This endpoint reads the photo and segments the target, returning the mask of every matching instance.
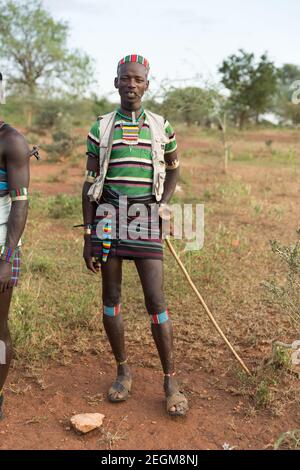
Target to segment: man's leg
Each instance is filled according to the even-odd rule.
[[[173,332],[172,322],[168,316],[163,290],[163,260],[137,259],[135,262],[143,288],[146,307],[151,319],[151,330],[160,358],[164,374],[164,388],[166,396],[169,397],[179,392],[179,387],[177,381],[174,376],[175,372],[174,365]],[[178,398],[178,403],[170,408],[171,413],[177,412],[184,414],[187,410],[187,405],[186,400],[182,394],[182,402]]]
[[[12,295],[13,289],[9,289],[4,292],[0,294],[0,420],[2,415],[1,411],[1,407],[3,399],[2,395],[2,391],[8,372],[12,356],[12,346],[10,334],[8,326],[8,317],[9,311]]]
[[[131,385],[131,376],[129,367],[127,361],[125,346],[124,327],[122,314],[120,310],[122,275],[122,258],[114,257],[108,257],[107,261],[101,265],[102,281],[103,318],[104,327],[107,335],[115,358],[117,363],[117,379],[110,390],[108,394],[110,401],[122,401],[127,398]]]

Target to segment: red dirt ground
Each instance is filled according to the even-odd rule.
[[[148,449],[221,449],[225,442],[238,449],[257,449],[270,448],[282,431],[283,422],[282,417],[272,418],[266,411],[248,419],[245,414],[246,399],[223,390],[217,384],[218,378],[227,383],[231,381],[230,375],[221,378],[216,371],[210,374],[195,370],[186,373],[183,366],[180,378],[189,399],[191,410],[186,418],[171,418],[166,415],[160,374],[150,369],[132,367],[134,378],[132,395],[126,403],[110,404],[106,399],[106,392],[112,381],[114,372],[110,365],[109,355],[100,361],[95,355],[87,354],[83,356],[73,356],[71,365],[65,366],[52,365],[42,373],[45,379],[44,390],[33,380],[25,377],[21,378],[19,370],[11,372],[7,386],[10,390],[6,394],[6,418],[0,424],[0,449]],[[86,435],[79,435],[70,428],[69,419],[74,413],[99,412],[105,415],[103,427]],[[299,427],[300,409],[295,414],[291,413],[284,423],[285,429],[294,429]],[[23,385],[24,394],[14,394],[11,390],[17,391],[20,379]],[[94,404],[89,403],[93,396],[95,400]]]

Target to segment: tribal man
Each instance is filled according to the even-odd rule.
[[[3,395],[2,391],[8,372],[12,355],[12,347],[8,324],[8,316],[12,296],[13,288],[17,285],[20,271],[20,239],[25,227],[27,217],[28,207],[27,193],[29,182],[29,167],[30,151],[23,136],[10,126],[2,121],[0,115],[0,420],[2,416]],[[0,72],[0,82],[2,82],[2,76]]]
[[[129,215],[132,207],[138,207],[144,213],[143,220],[150,223],[153,215],[151,208],[155,207],[163,219],[176,186],[179,162],[176,150],[177,146],[174,131],[169,122],[158,115],[142,108],[142,98],[149,86],[148,76],[149,63],[143,56],[131,54],[119,61],[114,84],[120,95],[120,107],[115,111],[100,117],[88,133],[86,177],[83,188],[84,250],[83,255],[87,268],[96,274],[101,269],[102,281],[103,323],[117,364],[117,377],[108,392],[108,399],[112,402],[126,401],[131,390],[132,379],[125,348],[123,320],[121,310],[122,263],[124,259],[134,260],[144,293],[145,303],[151,322],[151,330],[159,355],[163,370],[167,412],[173,416],[184,416],[188,410],[188,401],[179,388],[175,375],[173,349],[173,330],[163,291],[163,233],[161,219],[156,231],[151,231],[151,236],[145,236],[145,227],[141,227],[141,235],[139,239],[130,235],[130,224],[136,217],[128,215],[127,220],[128,236],[120,236],[122,225],[118,220],[118,215],[122,208],[122,200],[126,195]],[[115,217],[107,210],[105,217],[99,213],[99,207],[104,204],[108,204],[115,209]],[[99,235],[99,223],[105,221]]]

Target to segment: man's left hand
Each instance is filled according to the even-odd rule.
[[[6,290],[12,287],[12,280],[11,282],[12,274],[12,264],[1,260],[0,263],[0,293],[2,293]]]

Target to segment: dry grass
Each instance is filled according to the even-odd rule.
[[[298,223],[298,191],[300,152],[300,142],[295,133],[287,131],[280,140],[275,131],[232,133],[234,159],[229,163],[229,176],[222,175],[221,142],[217,133],[212,132],[193,134],[193,147],[184,131],[179,131],[179,142],[183,150],[181,178],[182,193],[175,193],[174,202],[205,202],[205,244],[201,251],[183,253],[184,242],[173,242],[191,276],[223,329],[249,367],[256,372],[253,382],[248,382],[243,375],[238,375],[235,392],[250,397],[250,412],[257,407],[268,407],[281,413],[282,396],[289,404],[295,399],[293,388],[284,371],[274,371],[266,378],[261,368],[274,340],[286,341],[297,339],[289,322],[264,297],[261,282],[280,269],[270,250],[269,239],[273,238],[286,242],[293,240]],[[28,365],[45,363],[51,358],[67,364],[72,351],[101,353],[106,344],[99,312],[101,287],[99,277],[86,273],[82,258],[82,236],[71,226],[81,221],[79,192],[74,184],[77,194],[53,196],[33,192],[28,226],[24,238],[22,283],[15,293],[13,302],[11,324],[18,361]],[[179,271],[175,261],[165,248],[165,291],[175,330],[176,357],[179,367],[198,368],[222,374],[227,371],[237,374],[239,369],[205,315],[195,296]],[[141,288],[133,263],[125,261],[122,304],[126,323],[126,339],[130,356],[148,367],[159,368],[159,363],[151,336]],[[59,183],[60,177],[55,173],[46,180],[52,184]],[[119,436],[111,434],[105,438],[109,446]],[[142,360],[139,352],[142,345],[144,353]],[[246,154],[253,155],[250,159],[244,158]]]

